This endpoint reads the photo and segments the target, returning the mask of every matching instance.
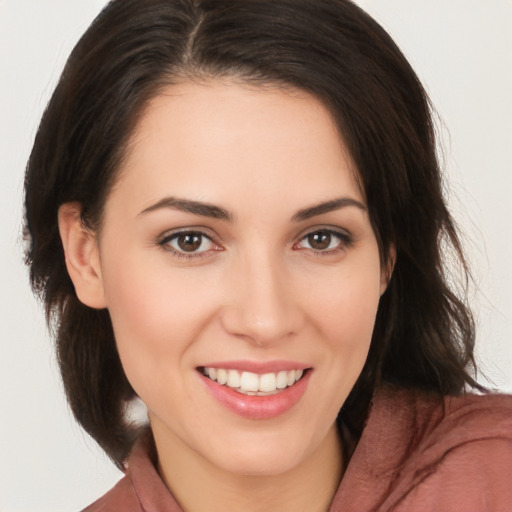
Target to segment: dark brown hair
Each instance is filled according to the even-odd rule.
[[[477,386],[467,369],[473,362],[474,327],[470,312],[448,284],[441,248],[452,247],[467,273],[456,229],[444,202],[430,106],[425,92],[409,64],[388,34],[369,16],[348,0],[114,0],[107,5],[73,50],[41,122],[26,171],[26,225],[29,242],[27,256],[32,286],[45,303],[48,321],[54,328],[60,367],[69,403],[76,418],[119,466],[129,450],[136,433],[123,422],[123,405],[134,395],[119,360],[108,311],[90,309],[78,300],[66,270],[57,221],[57,210],[64,202],[78,201],[82,206],[82,221],[92,229],[100,229],[103,205],[113,184],[129,138],[146,103],[165,86],[181,80],[224,76],[261,85],[271,83],[308,91],[324,103],[334,118],[357,167],[384,265],[392,243],[396,249],[396,262],[389,286],[380,301],[369,356],[360,377],[339,415],[356,436],[360,430],[374,387],[383,382],[445,394],[460,393],[466,384]]]

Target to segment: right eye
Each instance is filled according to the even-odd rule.
[[[200,256],[205,253],[218,247],[208,236],[201,232],[193,231],[183,231],[164,237],[159,243],[159,245],[179,256],[189,257]]]

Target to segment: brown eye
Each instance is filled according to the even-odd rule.
[[[308,249],[317,252],[324,252],[328,254],[339,249],[350,246],[352,240],[349,234],[347,234],[335,231],[325,229],[312,232],[304,236],[297,245],[298,248],[303,249]]]
[[[214,248],[215,246],[214,242],[207,236],[203,233],[190,231],[191,232],[183,232],[174,234],[163,239],[160,243],[161,246],[178,254],[200,255],[200,254],[208,251]]]
[[[324,250],[328,249],[331,244],[332,236],[330,232],[319,231],[321,232],[316,232],[308,235],[307,238],[308,243],[311,248],[317,250]]]
[[[193,252],[197,250],[201,245],[202,241],[202,237],[200,234],[192,233],[185,233],[187,234],[182,234],[177,237],[176,241],[178,246],[182,251],[187,252]]]

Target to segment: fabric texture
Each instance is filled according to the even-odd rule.
[[[440,399],[435,396],[386,386],[377,391],[373,400],[365,428],[353,454],[328,512],[512,512],[512,396],[500,395],[465,395]],[[138,441],[128,459],[124,478],[104,496],[87,508],[83,512],[184,512],[157,473],[153,461],[151,438],[147,436]]]

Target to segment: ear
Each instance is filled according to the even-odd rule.
[[[394,245],[395,244],[391,244],[385,263],[381,270],[381,281],[380,294],[381,296],[385,293],[393,272],[396,260],[396,249]]]
[[[106,307],[97,238],[83,223],[81,217],[82,209],[80,203],[72,202],[61,205],[58,212],[58,222],[60,235],[64,250],[66,267],[69,275],[74,285],[77,296],[82,303],[92,308],[101,309]]]

